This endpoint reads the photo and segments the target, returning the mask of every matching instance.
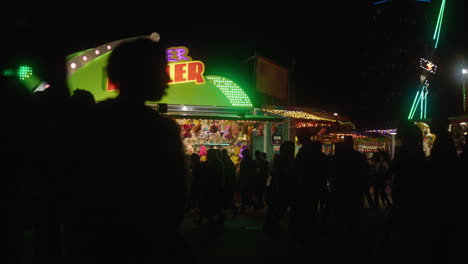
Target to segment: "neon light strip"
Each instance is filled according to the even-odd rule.
[[[439,11],[438,19],[436,25],[436,27],[434,33],[433,39],[434,41],[437,35],[437,32],[439,28],[441,15],[442,9],[442,5],[441,8]],[[442,3],[443,5],[443,0]]]
[[[384,2],[389,2],[392,0],[383,0],[381,1],[380,1],[372,3],[373,5],[377,4],[386,3]]]
[[[420,119],[422,119],[424,114],[423,111],[424,113],[424,107],[425,97],[422,91],[421,95],[421,99],[420,112]]]
[[[426,97],[424,103],[424,113],[423,118],[426,119],[427,117],[427,92],[425,96]]]
[[[436,40],[435,48],[437,48],[440,35],[440,31],[443,18],[445,6],[445,0],[443,0],[441,6],[441,10],[440,8],[438,20],[436,26],[435,32],[434,33],[433,40]]]
[[[415,106],[411,114],[410,113],[410,118],[408,119],[413,119],[415,113],[417,109],[417,107],[419,104],[421,97],[422,96],[418,96],[417,99],[416,104],[415,102]]]
[[[441,17],[439,29],[437,35],[437,40],[435,46],[435,48],[437,48],[439,40],[441,27],[443,18],[444,16],[445,4],[445,0],[443,2],[442,12],[442,16]]]
[[[416,95],[411,108],[409,115],[408,114],[408,119],[412,119],[413,114],[414,115],[413,111],[414,112],[415,107],[417,107],[417,102],[419,102],[418,97],[419,99],[418,94],[419,96],[419,91],[417,91]]]

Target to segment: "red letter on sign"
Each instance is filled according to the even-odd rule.
[[[187,80],[186,79],[184,76],[186,72],[185,68],[187,63],[180,63],[175,65],[174,74],[174,81],[175,83],[179,82],[183,82]]]
[[[190,62],[188,66],[188,81],[194,81],[197,83],[205,83],[205,81],[202,75],[204,71],[204,65],[200,62]]]

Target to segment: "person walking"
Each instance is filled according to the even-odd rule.
[[[281,230],[281,222],[284,216],[293,204],[297,189],[297,175],[295,169],[295,146],[293,141],[286,141],[281,144],[279,157],[272,172],[271,193],[271,199],[263,225],[263,230],[270,234],[278,234]]]
[[[187,193],[186,180],[188,169],[179,125],[173,119],[160,114],[146,105],[146,101],[158,101],[165,95],[169,80],[165,46],[148,38],[138,38],[121,43],[115,47],[108,59],[107,72],[109,80],[118,88],[118,97],[97,103],[93,109],[88,128],[87,176],[89,181],[85,204],[85,212],[79,221],[87,232],[87,243],[82,245],[80,258],[73,260],[77,263],[153,263],[164,258],[177,258],[181,261],[188,261],[192,259],[192,253],[180,233],[180,225],[183,219]]]

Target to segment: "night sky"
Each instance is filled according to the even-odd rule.
[[[230,2],[230,7],[223,2],[205,2],[193,4],[133,5],[114,6],[105,12],[94,11],[90,8],[79,11],[56,12],[43,7],[39,13],[36,9],[23,10],[7,18],[3,17],[2,22],[15,40],[16,51],[27,43],[35,43],[39,46],[56,47],[68,54],[119,39],[159,32],[163,41],[174,46],[188,46],[192,57],[205,62],[206,74],[218,74],[232,79],[244,87],[249,87],[249,79],[253,73],[252,65],[246,61],[256,53],[271,59],[293,71],[293,81],[296,93],[294,106],[319,108],[347,115],[358,124],[397,119],[394,113],[382,107],[380,101],[386,93],[363,82],[360,77],[365,65],[361,55],[369,48],[367,38],[366,11],[370,4],[365,1],[344,1],[311,2],[307,5],[302,1],[297,4],[293,1],[264,3],[251,1]],[[466,54],[468,46],[463,29],[468,23],[463,20],[461,1],[447,0],[446,19],[440,42],[442,61],[451,67],[452,50]],[[439,1],[433,1],[432,5],[437,9],[440,5]],[[457,86],[458,82],[454,81],[450,85]]]

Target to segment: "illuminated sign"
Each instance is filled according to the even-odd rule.
[[[177,47],[171,47],[166,50],[168,64],[166,68],[171,80],[167,84],[177,84],[181,83],[194,82],[197,84],[205,84],[205,79],[203,75],[205,68],[204,64],[200,61],[194,60],[188,55],[189,51],[187,47],[179,46]],[[106,91],[114,91],[118,90],[117,86],[110,81],[106,77]]]
[[[168,84],[173,84],[189,82],[194,82],[197,84],[204,84],[205,82],[203,75],[205,68],[204,64],[200,61],[194,60],[188,55],[189,51],[186,47],[178,46],[180,47],[171,47],[166,50],[167,54],[167,58],[168,62],[167,71],[171,79]]]
[[[420,61],[420,67],[425,70],[433,74],[436,72],[437,68],[437,66],[428,60],[421,58]]]

